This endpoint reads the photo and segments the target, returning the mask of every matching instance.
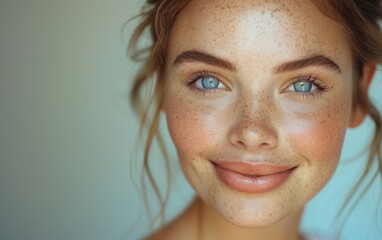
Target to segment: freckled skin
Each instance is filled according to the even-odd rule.
[[[166,79],[165,110],[170,133],[177,150],[183,172],[199,196],[203,200],[231,223],[239,226],[252,227],[269,226],[302,209],[305,203],[317,193],[327,182],[334,172],[338,162],[351,110],[352,71],[351,50],[339,25],[322,14],[315,5],[308,1],[256,1],[210,1],[194,0],[178,16],[170,37],[168,65],[168,79]],[[259,194],[242,193],[228,188],[219,180],[209,159],[231,161],[256,161],[298,167],[283,185],[272,191]],[[312,55],[310,54],[322,54],[331,58],[341,67],[342,74],[320,67],[310,67],[299,70],[282,73],[274,73],[274,67],[284,62]],[[186,63],[172,68],[172,62],[180,52],[195,49],[204,51],[228,60],[237,66],[236,72],[200,63]],[[217,74],[226,88],[207,93],[196,92],[186,84],[190,76],[199,71],[209,71]],[[292,91],[284,91],[296,77],[314,75],[328,88],[316,96],[304,96]]]

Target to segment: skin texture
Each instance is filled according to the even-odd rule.
[[[170,134],[176,147],[183,172],[201,200],[194,204],[177,220],[169,226],[181,226],[182,221],[189,226],[198,225],[192,219],[196,218],[196,204],[204,210],[204,239],[215,239],[220,232],[220,239],[234,239],[229,234],[241,232],[243,237],[265,236],[269,239],[297,239],[299,220],[305,203],[321,190],[332,175],[339,161],[346,128],[350,124],[352,83],[353,75],[351,50],[340,25],[327,17],[310,1],[230,1],[226,0],[212,1],[195,0],[186,6],[176,19],[170,38],[167,67],[165,110]],[[211,160],[257,162],[295,167],[294,171],[282,185],[268,192],[251,194],[236,191],[223,184],[216,174]],[[189,50],[201,51],[229,61],[237,69],[231,70],[196,61],[187,61],[177,64],[172,64],[178,55]],[[326,56],[339,66],[339,71],[323,66],[311,66],[283,72],[274,71],[283,63],[312,56],[317,54]],[[311,93],[298,93],[293,88],[293,82],[310,77],[316,79]],[[219,88],[207,90],[192,82],[202,77],[213,77],[220,80]],[[167,228],[167,236],[177,233]],[[243,227],[252,227],[243,231]]]

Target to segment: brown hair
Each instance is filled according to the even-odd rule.
[[[148,130],[146,135],[143,162],[143,171],[141,182],[143,199],[151,221],[150,228],[159,219],[163,224],[165,210],[169,195],[170,174],[169,159],[162,136],[158,129],[160,118],[160,114],[164,98],[164,92],[165,68],[170,31],[177,15],[190,0],[166,0],[162,1],[148,0],[146,4],[143,8],[141,14],[136,17],[142,17],[142,21],[136,28],[130,40],[128,48],[131,52],[131,59],[140,63],[143,55],[147,55],[144,59],[141,67],[136,76],[130,95],[132,104],[135,110],[140,116],[141,127],[139,136],[143,135],[143,128],[147,126]],[[167,188],[165,194],[161,193],[157,184],[154,179],[152,171],[150,167],[149,154],[155,137],[159,145],[160,150],[164,158],[167,172]],[[147,199],[146,179],[153,189],[159,201],[160,207],[160,212],[152,216]],[[137,48],[138,43],[147,28],[151,31],[152,45],[142,49]],[[152,84],[151,86],[154,91],[150,94],[150,98],[143,99],[141,96],[141,91],[146,84]]]
[[[142,62],[142,66],[135,78],[131,94],[131,101],[134,108],[141,115],[141,131],[144,127],[148,128],[145,145],[143,163],[145,173],[141,180],[145,199],[145,183],[144,176],[146,176],[160,202],[160,212],[152,218],[155,222],[159,216],[163,217],[169,193],[168,184],[165,194],[161,193],[150,169],[149,152],[155,138],[156,138],[165,160],[167,170],[169,171],[169,161],[164,143],[158,129],[160,114],[164,99],[164,85],[168,43],[171,30],[177,15],[186,5],[191,0],[148,0],[141,13],[136,17],[141,17],[142,21],[135,30],[130,40],[129,49],[133,60]],[[382,64],[382,34],[378,22],[382,17],[382,0],[343,0],[339,1],[319,0],[312,0],[324,14],[343,25],[352,48],[355,61],[360,77],[362,73],[362,67],[364,63]],[[352,205],[356,204],[363,194],[382,172],[382,155],[381,151],[382,127],[381,115],[365,93],[361,92],[356,86],[353,91],[353,108],[357,104],[370,116],[375,126],[374,136],[370,144],[370,149],[368,156],[367,165],[361,177],[351,191],[348,200],[358,191],[358,195]],[[146,29],[151,32],[152,44],[146,48],[140,49],[137,46]],[[150,99],[144,99],[140,96],[145,84],[153,84],[153,91]],[[373,175],[362,190],[358,189],[368,174]],[[378,170],[371,173],[373,162],[377,160]],[[348,202],[338,212],[342,213]],[[356,81],[361,78],[357,77]]]
[[[353,109],[358,104],[365,113],[370,116],[375,125],[375,129],[368,154],[366,166],[361,176],[353,187],[348,195],[347,202],[341,208],[337,214],[337,218],[342,214],[343,219],[340,229],[342,229],[345,221],[351,212],[349,211],[343,214],[343,210],[350,204],[350,210],[358,203],[360,199],[376,179],[378,175],[382,175],[382,121],[381,116],[374,104],[369,100],[368,95],[359,90],[357,81],[362,77],[362,68],[364,63],[382,64],[382,35],[379,22],[382,18],[382,0],[369,0],[365,1],[359,0],[344,0],[340,1],[312,0],[319,7],[321,11],[329,17],[340,23],[344,26],[347,36],[350,41],[357,70],[359,74],[354,79],[355,82],[353,92]],[[369,173],[371,175],[370,179],[365,183],[363,189],[358,189]],[[377,161],[377,171],[371,172],[374,161]],[[349,200],[357,193],[359,194],[355,197],[351,205]]]

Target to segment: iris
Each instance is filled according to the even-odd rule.
[[[295,91],[298,92],[310,92],[312,88],[313,84],[310,82],[303,81],[305,82],[300,81],[299,82],[295,82],[293,85]]]
[[[208,89],[213,89],[218,88],[218,86],[220,82],[218,79],[211,77],[205,77],[201,79],[201,83],[203,87],[203,88]]]

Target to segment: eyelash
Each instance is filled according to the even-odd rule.
[[[307,76],[302,76],[298,77],[288,85],[288,87],[281,91],[284,92],[292,92],[296,94],[301,97],[317,97],[322,95],[329,87],[321,81],[311,75]],[[185,83],[189,87],[193,94],[201,93],[202,95],[216,93],[216,91],[219,91],[223,89],[219,88],[211,89],[206,89],[200,88],[195,85],[196,82],[202,78],[212,77],[217,79],[220,83],[224,85],[220,79],[220,77],[216,74],[212,72],[205,71],[201,71],[191,75],[190,79]],[[286,91],[288,88],[294,86],[292,85],[298,82],[308,82],[313,84],[317,89],[313,91],[309,92]]]
[[[214,89],[206,89],[200,88],[195,85],[196,82],[202,78],[212,77],[217,79],[220,83],[224,85],[220,79],[220,77],[216,74],[212,72],[205,71],[202,71],[192,74],[188,81],[187,80],[186,84],[190,89],[194,95],[195,94],[200,93],[204,95],[207,94],[212,94],[217,92],[215,91],[219,91],[223,89],[218,88]]]
[[[289,84],[287,88],[281,92],[288,92],[286,89],[293,86],[293,84],[300,82],[305,82],[312,83],[317,89],[310,92],[304,92],[290,91],[302,97],[315,97],[322,96],[322,95],[329,87],[324,83],[311,75],[307,76],[301,76],[297,78]]]

